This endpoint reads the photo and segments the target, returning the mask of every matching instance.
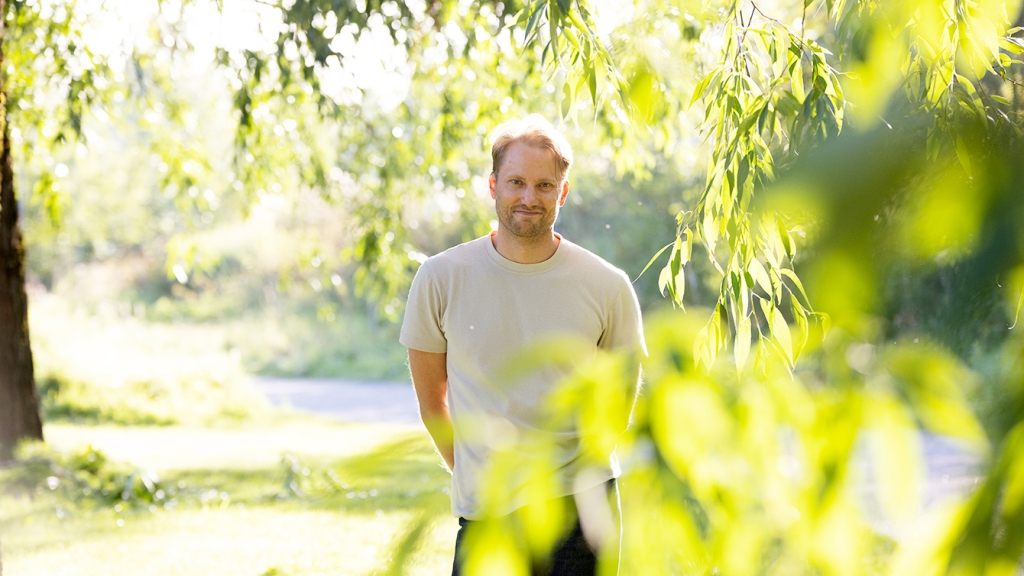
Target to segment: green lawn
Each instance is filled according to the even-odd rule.
[[[370,574],[387,571],[395,545],[418,519],[426,519],[429,527],[405,566],[406,574],[439,574],[449,570],[456,525],[449,513],[447,473],[440,468],[425,433],[413,426],[339,424],[311,418],[282,417],[268,421],[221,428],[48,425],[45,431],[50,447],[65,454],[90,444],[124,468],[153,470],[163,485],[183,486],[177,506],[117,508],[85,498],[74,499],[43,485],[28,494],[13,481],[14,471],[6,472],[0,503],[0,541],[5,575],[213,574],[217,575],[306,574]],[[288,470],[294,464],[297,493],[287,488]]]

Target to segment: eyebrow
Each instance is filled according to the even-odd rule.
[[[515,173],[512,173],[502,177],[507,180],[511,179],[528,180],[526,177]],[[559,179],[542,178],[537,181],[542,182],[548,182],[557,183]]]

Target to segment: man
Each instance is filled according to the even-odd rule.
[[[498,452],[520,451],[528,459],[527,438],[548,437],[562,448],[553,457],[554,495],[578,504],[587,500],[579,495],[605,490],[619,473],[613,460],[596,467],[582,465],[578,435],[571,427],[552,429],[544,404],[572,368],[542,369],[513,383],[502,379],[509,361],[528,347],[560,339],[586,342],[584,354],[593,355],[599,350],[621,350],[637,357],[645,351],[638,303],[627,275],[554,231],[554,224],[569,192],[568,174],[574,156],[567,140],[548,122],[537,114],[504,123],[492,132],[492,170],[488,182],[498,220],[498,230],[429,258],[419,269],[412,286],[400,340],[409,350],[410,369],[424,424],[453,477],[451,493],[453,514],[461,519],[453,574],[458,574],[466,555],[464,534],[473,522],[494,515],[508,514],[529,503],[529,492],[513,479],[503,486],[503,510],[485,509],[483,481]],[[588,528],[572,515],[574,522],[542,572],[591,575],[595,569],[594,537],[583,541]],[[592,516],[588,506],[579,506],[578,517]]]

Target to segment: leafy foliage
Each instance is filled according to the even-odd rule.
[[[117,512],[136,510],[172,509],[183,501],[198,500],[206,501],[209,497],[194,486],[164,482],[152,471],[126,468],[110,462],[104,453],[89,446],[78,451],[65,454],[56,453],[41,444],[21,446],[20,459],[11,463],[12,470],[6,472],[3,479],[6,489],[14,493],[25,492],[39,494],[46,492],[52,493],[63,506],[57,505],[58,517],[99,507],[111,507]]]
[[[811,231],[807,215],[761,207],[754,195],[800,154],[837,135],[851,120],[856,130],[873,127],[883,115],[901,116],[923,111],[935,118],[927,144],[933,161],[944,150],[954,150],[970,174],[970,148],[957,128],[975,118],[997,131],[1013,126],[1009,89],[1018,42],[1008,24],[1014,15],[1004,5],[942,3],[804,2],[779,5],[773,15],[755,3],[723,2],[700,7],[668,2],[643,2],[616,27],[586,2],[537,1],[518,6],[485,3],[475,15],[465,6],[439,2],[429,8],[387,2],[358,4],[337,12],[329,3],[308,0],[280,6],[285,26],[278,39],[278,66],[300,66],[291,73],[280,72],[280,93],[300,77],[319,94],[322,74],[334,63],[351,61],[353,40],[385,31],[402,51],[411,79],[406,98],[392,111],[355,99],[332,113],[362,120],[352,132],[343,130],[344,168],[355,192],[350,203],[361,224],[352,256],[362,263],[357,283],[392,310],[423,242],[407,232],[409,197],[454,189],[456,198],[472,197],[468,167],[483,164],[484,129],[538,94],[555,101],[561,114],[577,123],[584,109],[594,117],[601,141],[617,143],[611,152],[622,172],[642,171],[651,164],[647,146],[672,154],[687,140],[687,108],[702,103],[700,131],[710,145],[706,183],[700,201],[677,214],[678,231],[659,281],[662,290],[682,306],[695,244],[701,248],[721,277],[718,301],[698,345],[701,361],[710,366],[719,352],[731,346],[737,366],[745,365],[751,350],[779,354],[793,367],[810,332],[829,326],[829,319],[815,310],[796,269],[798,246]],[[691,56],[704,70],[695,86],[687,80],[691,70],[672,61],[672,54]],[[486,217],[478,202],[461,202],[477,233]],[[246,59],[248,74],[257,74],[272,63],[266,56]],[[301,56],[301,65],[279,57],[288,49]],[[903,95],[891,110],[883,110],[897,89]],[[772,342],[771,346],[751,347],[751,342]]]
[[[57,227],[70,200],[60,181],[68,176],[68,168],[57,159],[73,145],[84,146],[96,138],[84,138],[87,121],[114,125],[134,115],[132,123],[152,135],[148,148],[165,162],[161,182],[163,188],[174,186],[176,198],[183,210],[191,207],[196,195],[189,193],[201,171],[210,169],[206,154],[192,144],[187,132],[194,129],[187,100],[174,90],[175,80],[168,64],[188,50],[181,31],[167,18],[155,20],[150,31],[160,48],[126,44],[96,49],[101,23],[87,20],[98,15],[95,10],[81,10],[73,0],[49,2],[21,0],[6,3],[4,49],[7,68],[5,80],[12,139],[20,166],[31,174],[21,174],[21,180],[32,182],[31,201],[46,210]]]
[[[778,17],[766,13],[755,3],[730,2],[704,15],[719,28],[704,37],[713,63],[693,91],[689,104],[704,103],[702,132],[712,143],[705,191],[693,210],[682,210],[678,217],[679,231],[659,283],[677,303],[683,304],[684,276],[695,243],[702,246],[722,278],[719,302],[697,344],[701,361],[710,366],[734,335],[734,360],[741,369],[749,356],[751,335],[773,345],[756,349],[778,353],[792,366],[807,336],[809,323],[829,324],[826,317],[815,312],[794,266],[797,245],[808,232],[797,215],[754,204],[754,192],[775,180],[775,172],[818,143],[842,131],[849,107],[855,125],[867,129],[877,122],[895,90],[903,87],[901,100],[890,113],[897,116],[924,112],[934,118],[927,144],[932,161],[945,149],[953,149],[968,175],[972,175],[969,148],[960,132],[965,123],[982,122],[993,134],[1011,128],[1008,94],[1018,43],[1008,26],[1013,15],[1004,4],[827,2],[781,6]],[[591,15],[583,3],[570,4],[565,15],[555,3],[538,2],[524,13],[547,16],[552,31],[545,48],[555,54],[570,51],[570,62],[583,62],[575,75],[581,84],[592,83],[594,62],[614,69],[628,57],[605,61],[576,40],[576,33],[595,43],[602,41],[590,25]],[[632,90],[618,93],[640,123],[652,120],[645,111],[657,100],[661,119],[681,97],[680,90],[661,83],[653,100],[644,78],[627,75]],[[666,15],[679,15],[679,8],[659,5]],[[784,24],[794,11],[798,14],[792,26]],[[641,35],[630,40],[641,45],[649,39]],[[795,322],[798,334],[793,334],[787,323]],[[829,18],[814,18],[822,10]]]

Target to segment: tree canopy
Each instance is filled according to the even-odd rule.
[[[402,225],[411,198],[451,188],[460,199],[472,190],[469,167],[483,165],[484,134],[504,116],[543,101],[571,124],[590,123],[622,173],[643,173],[652,166],[652,153],[669,155],[692,148],[695,129],[709,147],[706,185],[697,204],[678,213],[679,236],[671,245],[660,281],[663,291],[680,305],[685,304],[685,272],[696,245],[721,276],[720,297],[698,346],[704,363],[710,365],[731,340],[735,362],[742,367],[751,348],[746,341],[765,341],[792,365],[813,324],[827,325],[829,320],[808,297],[793,262],[798,248],[812,228],[796,214],[757,208],[756,191],[767,187],[803,153],[849,128],[858,133],[913,117],[928,126],[922,143],[934,163],[953,156],[970,177],[972,151],[963,127],[974,124],[991,133],[1016,130],[1021,109],[1015,85],[1022,42],[1010,26],[1020,11],[1012,2],[782,2],[769,10],[750,2],[639,2],[615,13],[616,5],[579,2],[480,3],[354,3],[337,10],[332,2],[300,1],[279,4],[283,20],[276,51],[233,60],[243,76],[269,82],[262,94],[285,94],[296,81],[317,95],[321,110],[341,122],[342,171],[348,175],[348,199],[364,224],[354,256],[363,263],[362,286],[394,305],[421,248]],[[387,33],[402,54],[409,89],[393,111],[356,98],[340,104],[319,92],[323,73],[351,63],[357,41]],[[243,113],[240,133],[262,130]],[[253,88],[241,87],[237,101],[244,107]],[[487,216],[469,213],[478,223]],[[797,334],[785,327],[795,321]]]

